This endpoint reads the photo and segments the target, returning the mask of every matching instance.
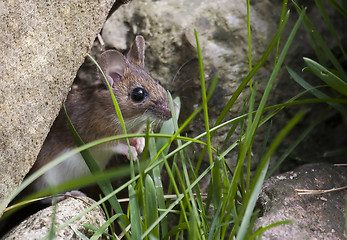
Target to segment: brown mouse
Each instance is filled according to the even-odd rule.
[[[171,119],[171,113],[169,105],[167,92],[159,82],[151,77],[144,69],[144,57],[145,41],[142,36],[137,36],[126,57],[116,50],[108,50],[100,55],[98,63],[104,72],[116,98],[124,119],[126,128],[128,133],[138,133],[144,130],[148,118],[153,122]],[[99,70],[99,76],[103,82],[104,87],[71,90],[65,103],[68,114],[74,126],[85,143],[99,139],[124,133],[117,116],[107,84]],[[62,154],[76,147],[73,137],[67,123],[65,112],[61,110],[48,135],[33,167],[29,172],[35,171]],[[66,181],[77,178],[90,172],[81,155],[76,154],[48,171],[33,183],[34,191],[38,191],[50,185],[57,185]],[[125,155],[129,158],[129,149],[125,141],[115,141],[91,149],[91,152],[101,168],[105,166],[114,153]],[[134,138],[130,140],[132,158],[136,159],[139,153],[143,152],[144,144],[144,138]]]

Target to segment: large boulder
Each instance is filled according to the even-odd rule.
[[[88,197],[70,197],[65,200],[60,202],[55,206],[50,206],[30,216],[9,232],[2,238],[3,240],[18,239],[40,239],[48,235],[52,225],[52,220],[53,218],[55,228],[58,228],[72,218],[77,216],[83,212],[96,202]],[[80,239],[77,233],[79,232],[90,238],[94,233],[93,231],[84,227],[83,224],[87,223],[99,229],[105,222],[105,215],[100,206],[98,206],[87,213],[84,214],[66,227],[61,230],[56,232],[54,239]]]
[[[345,227],[345,205],[347,197],[347,193],[346,189],[337,189],[342,187],[346,188],[347,176],[347,169],[344,167],[339,167],[327,164],[308,164],[289,172],[268,179],[264,184],[259,199],[259,207],[261,210],[261,216],[256,222],[256,227],[266,226],[279,221],[287,220],[291,220],[291,223],[278,226],[265,231],[262,239],[345,239],[347,235]],[[304,195],[300,195],[296,190],[316,190],[311,192],[306,191]],[[320,195],[318,190],[336,190],[334,191],[321,191]]]
[[[0,51],[3,55],[0,59],[0,177],[0,202],[4,203],[4,199],[17,187],[33,164],[52,123],[59,111],[79,67],[83,61],[95,38],[101,29],[114,0],[86,1],[75,1],[71,2],[57,1],[51,2],[30,0],[28,1],[1,1],[0,6],[0,27],[1,31],[0,38]]]
[[[247,23],[247,12],[246,1],[240,0],[229,1],[225,0],[212,1],[206,0],[188,2],[183,0],[172,1],[138,0],[115,12],[106,22],[102,32],[102,36],[107,48],[127,49],[135,35],[140,34],[146,38],[146,66],[150,73],[160,80],[177,95],[182,99],[181,119],[185,120],[195,109],[202,102],[201,98],[200,79],[194,35],[194,27],[198,31],[205,70],[205,78],[207,87],[217,72],[219,83],[215,92],[209,103],[209,114],[210,124],[214,124],[221,111],[249,71]],[[282,2],[278,1],[263,0],[251,2],[250,9],[252,60],[253,67],[262,55],[274,36],[279,24],[282,7]],[[325,151],[345,146],[346,142],[345,131],[341,131],[342,123],[338,116],[333,116],[334,125],[324,122],[324,127],[328,124],[327,131],[322,132],[323,127],[319,127],[314,137],[308,139],[300,146],[298,155],[314,154],[315,159],[324,161],[323,155]],[[289,75],[283,66],[276,80],[269,98],[267,106],[285,102],[303,90]],[[304,29],[300,28],[284,63],[300,73],[304,65],[301,57],[314,55]],[[316,119],[324,105],[304,105],[308,113],[305,117],[304,121],[285,142],[284,149],[296,139],[310,123]],[[275,56],[275,50],[254,77],[253,82],[258,82],[258,102],[274,67]],[[272,132],[274,136],[297,112],[299,107],[292,106],[285,109],[274,118]],[[319,13],[313,2],[304,2],[308,6],[307,13],[320,31],[327,31],[327,27],[323,24]],[[206,131],[202,113],[185,129],[185,133],[194,136]],[[291,11],[288,23],[281,38],[280,51],[298,16],[292,4],[288,2],[288,7]],[[246,88],[229,112],[228,119],[239,115],[245,100],[250,92]],[[255,164],[268,124],[258,129],[254,144],[253,151]],[[343,18],[338,19],[339,15],[334,13],[335,9],[331,7],[326,9],[331,16],[339,36],[343,36]],[[217,148],[224,141],[229,128],[224,128],[219,131],[212,140],[212,144]],[[226,156],[232,166],[236,163],[237,151],[233,151]],[[231,139],[235,140],[239,139],[239,128]],[[333,48],[337,46],[333,41],[328,41],[329,47]],[[324,141],[317,143],[316,139],[326,139],[328,138],[334,141]]]

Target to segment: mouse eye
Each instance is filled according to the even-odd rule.
[[[147,91],[143,88],[139,87],[135,88],[134,88],[131,93],[131,98],[133,101],[138,103],[139,102],[143,101],[148,95]]]

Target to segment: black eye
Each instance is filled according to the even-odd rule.
[[[134,88],[131,93],[131,98],[133,101],[138,103],[139,102],[143,101],[148,95],[147,91],[143,88],[139,87],[135,88]]]

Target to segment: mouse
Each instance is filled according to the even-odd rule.
[[[142,133],[146,127],[147,119],[151,122],[158,123],[170,119],[172,115],[169,104],[168,95],[164,87],[144,69],[145,42],[144,37],[137,35],[129,51],[126,56],[116,50],[107,50],[100,55],[97,61],[106,77],[106,79],[98,69],[99,80],[103,82],[97,87],[71,89],[67,97],[65,104],[69,118],[84,142],[86,143],[103,138],[117,135],[124,134],[115,110],[108,85],[110,86],[120,108],[125,124],[127,133]],[[76,147],[75,141],[68,125],[65,113],[62,108],[55,121],[29,174],[36,171],[49,162]],[[90,173],[90,171],[79,153],[72,156],[49,170],[32,183],[33,191],[37,192],[49,186],[54,186]],[[126,140],[119,140],[110,142],[90,149],[91,153],[102,170],[114,154],[121,154],[130,159],[129,150]],[[146,140],[142,137],[129,139],[132,157],[135,161],[144,148]]]

